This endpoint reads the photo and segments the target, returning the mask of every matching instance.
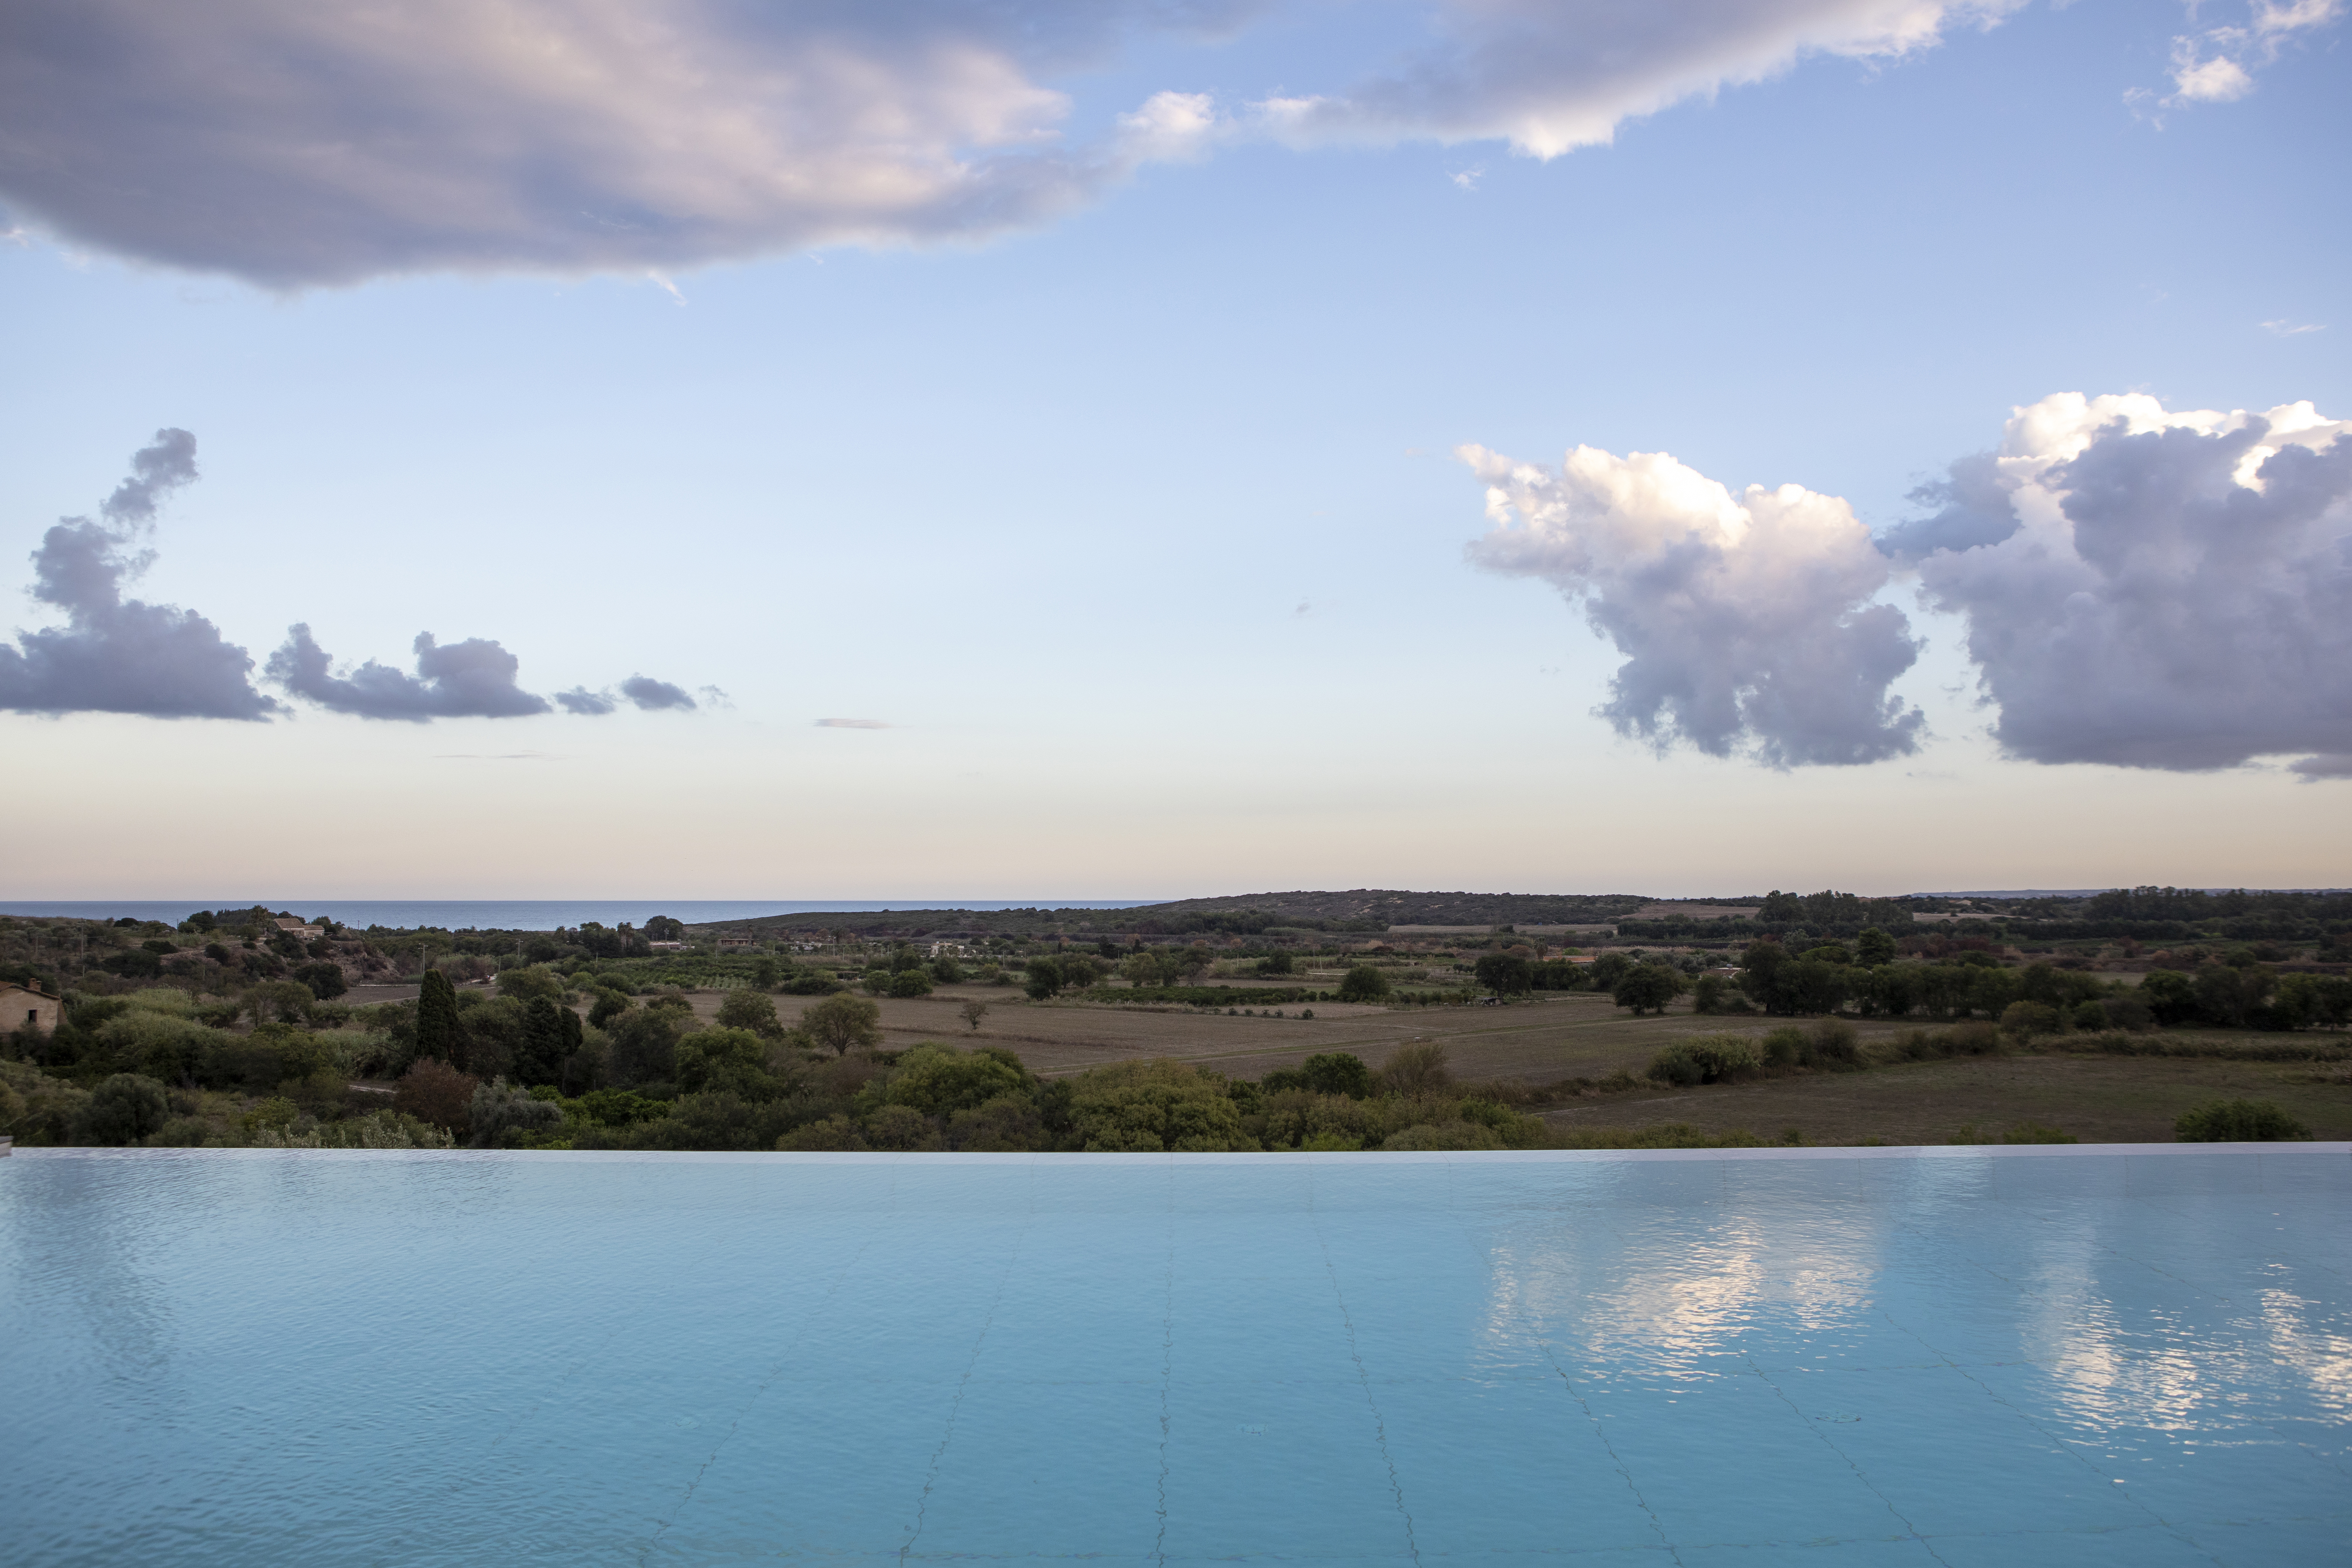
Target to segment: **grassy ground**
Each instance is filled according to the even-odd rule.
[[[2124,1058],[2047,1052],[1907,1063],[1852,1072],[1813,1072],[1744,1084],[1586,1094],[1540,1112],[1560,1126],[1688,1121],[1710,1130],[1745,1129],[1769,1138],[1794,1126],[1809,1143],[1948,1143],[1969,1123],[1990,1137],[2022,1120],[2054,1125],[2085,1142],[2169,1142],[2174,1118],[2191,1106],[2217,1098],[2273,1100],[2324,1138],[2352,1140],[2352,1069],[2342,1063],[2252,1062],[2195,1058]],[[1316,1018],[1244,1016],[1057,1002],[1034,1005],[1014,988],[956,985],[924,998],[879,1002],[887,1047],[902,1048],[926,1039],[1008,1047],[1042,1076],[1062,1076],[1108,1061],[1167,1056],[1248,1079],[1323,1051],[1349,1050],[1377,1068],[1399,1047],[1423,1039],[1444,1044],[1457,1079],[1516,1080],[1534,1087],[1643,1070],[1664,1046],[1690,1034],[1763,1035],[1778,1021],[1675,1013],[1636,1020],[1601,996],[1570,993],[1498,1007],[1385,1008],[1315,1004]],[[2166,1039],[2213,1047],[2294,1045],[2341,1049],[2345,1036],[2174,1031]],[[1856,1022],[1864,1047],[1917,1029],[1918,1023]],[[958,1016],[964,1002],[978,1000],[991,1009],[976,1033]],[[710,990],[689,997],[698,1015],[710,1018],[726,994]],[[777,996],[777,1012],[788,1025],[814,999]]]

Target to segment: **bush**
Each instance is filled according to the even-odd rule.
[[[1685,981],[1680,972],[1664,963],[1644,963],[1622,973],[1611,988],[1612,999],[1618,1006],[1630,1008],[1637,1017],[1646,1011],[1663,1014],[1666,1007],[1685,989]]]
[[[534,1097],[528,1089],[499,1079],[476,1086],[469,1099],[467,1117],[473,1143],[478,1147],[495,1147],[510,1141],[504,1135],[512,1133],[526,1135],[552,1130],[564,1120],[558,1103]]]
[[[168,1118],[168,1100],[164,1086],[151,1079],[132,1074],[115,1074],[98,1085],[71,1122],[76,1144],[118,1147],[139,1142],[161,1130]]]
[[[1339,988],[1339,1000],[1347,1003],[1370,1003],[1385,998],[1390,993],[1391,984],[1386,974],[1376,967],[1367,964],[1359,964],[1350,967],[1346,973]]]
[[[426,1058],[415,1061],[395,1087],[394,1108],[398,1112],[439,1128],[457,1137],[467,1133],[471,1100],[480,1081],[434,1058]]]
[[[1163,1060],[1106,1064],[1070,1079],[1070,1111],[1076,1141],[1088,1152],[1220,1152],[1256,1147],[1242,1126],[1239,1111],[1218,1080],[1187,1064]]]
[[[1370,1075],[1366,1064],[1352,1053],[1335,1052],[1311,1055],[1299,1069],[1304,1087],[1312,1092],[1361,1100],[1370,1092]]]
[[[2057,1010],[2049,1005],[2029,1001],[2018,1001],[2009,1005],[2000,1016],[2000,1032],[2021,1040],[2058,1033],[2062,1026]]]
[[[2214,1101],[2185,1112],[2175,1122],[2175,1136],[2179,1142],[2267,1142],[2308,1140],[2312,1135],[2310,1129],[2272,1102],[2235,1100]]]
[[[1496,1130],[1476,1122],[1458,1121],[1445,1123],[1417,1124],[1390,1136],[1380,1146],[1386,1151],[1462,1151],[1497,1150],[1509,1146]]]
[[[291,973],[291,979],[306,986],[317,1000],[331,1000],[344,994],[349,987],[341,966],[331,962],[317,962],[297,967]]]
[[[630,997],[615,989],[605,987],[598,989],[587,1015],[587,1024],[601,1029],[630,1009],[633,1004]]]
[[[1025,1095],[1035,1084],[1014,1054],[1001,1047],[982,1047],[971,1053],[928,1042],[914,1047],[902,1056],[873,1097],[881,1104],[908,1107],[924,1117],[945,1119],[963,1110],[974,1110],[1008,1095]]]
[[[839,981],[831,975],[814,969],[803,969],[794,973],[781,988],[785,994],[798,995],[828,995],[843,988]]]
[[[920,969],[905,969],[895,972],[889,981],[888,994],[895,998],[913,998],[930,994],[934,987],[930,974]]]
[[[1754,1073],[1763,1065],[1752,1045],[1733,1036],[1692,1037],[1666,1047],[1654,1058],[1649,1070],[1651,1077],[1671,1084],[1685,1087],[1736,1080]]]
[[[1441,1093],[1451,1084],[1447,1048],[1434,1042],[1421,1042],[1403,1046],[1391,1054],[1376,1077],[1381,1092],[1410,1098],[1424,1098]]]

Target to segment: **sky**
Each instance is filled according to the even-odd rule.
[[[1160,898],[1304,887],[1707,895],[1803,889],[2352,885],[2352,213],[2344,170],[2352,71],[2344,0],[1096,0],[573,3],[425,0],[395,11],[221,0],[157,16],[128,0],[28,0],[0,25],[0,288],[12,397],[0,437],[0,723],[12,832],[0,897]]]

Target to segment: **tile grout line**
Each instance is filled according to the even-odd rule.
[[[930,1461],[917,1503],[915,1524],[895,1556],[902,1565],[908,1561],[927,1523],[928,1501],[937,1483],[940,1468],[952,1438],[962,1402],[980,1359],[1005,1288],[1019,1259],[1023,1245],[1036,1218],[1034,1164],[1031,1165],[1030,1201],[1021,1232],[1007,1255],[986,1314],[950,1406],[945,1430]]]
[[[1925,1534],[1868,1477],[1857,1462],[1827,1434],[1802,1409],[1777,1382],[1748,1355],[1744,1357],[1751,1373],[1766,1387],[1771,1390],[1825,1447],[1848,1467],[1856,1480],[1874,1495],[1902,1525],[1907,1538],[1919,1543],[1938,1563],[1946,1561]]]
[[[1421,1559],[1413,1521],[1387,1439],[1385,1423],[1362,1359],[1352,1321],[1322,1226],[1310,1168],[1307,1183],[1308,1211],[1349,1344],[1350,1357],[1372,1416],[1376,1444],[1388,1472],[1392,1495],[1404,1527],[1409,1556],[1418,1568]]]
[[[1168,1510],[1169,1451],[1171,1427],[1171,1406],[1172,1375],[1172,1321],[1175,1246],[1175,1166],[1165,1166],[1167,1245],[1163,1297],[1163,1356],[1160,1386],[1159,1469],[1156,1503],[1157,1523],[1154,1549],[1154,1563],[1160,1568],[1166,1564],[1165,1542],[1169,1521]]]

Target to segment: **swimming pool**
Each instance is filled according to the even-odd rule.
[[[1240,1156],[922,1156],[23,1151],[0,1164],[0,1542],[11,1562],[178,1564],[1026,1562],[2121,1564],[2341,1563],[2352,1524],[2352,1156],[2344,1145]]]

